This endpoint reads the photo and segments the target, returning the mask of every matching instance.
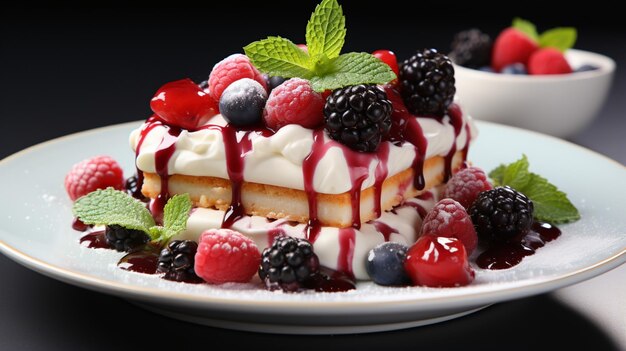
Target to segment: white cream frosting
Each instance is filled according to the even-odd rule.
[[[252,148],[245,156],[244,177],[245,181],[304,190],[303,162],[310,153],[313,145],[313,131],[298,125],[293,124],[282,127],[275,135],[267,137],[254,133],[250,134]],[[228,179],[224,143],[220,130],[202,129],[194,132],[183,130],[176,142],[176,149],[169,161],[168,168],[169,174],[180,174],[194,176],[210,176]],[[312,185],[317,193],[338,194],[349,191],[352,186],[348,164],[340,145],[325,135],[325,143],[332,143],[316,167]],[[435,119],[417,117],[428,143],[426,158],[438,155],[444,156],[449,152],[455,140],[454,127],[446,116],[441,123]],[[163,126],[156,126],[147,133],[136,160],[137,167],[144,172],[155,172],[155,154],[167,129]],[[389,177],[411,167],[415,154],[415,148],[410,143],[406,142],[400,146],[390,145],[387,167]],[[466,125],[470,126],[470,136],[474,138],[477,132],[471,117],[464,114],[462,132],[455,138],[458,151],[465,146],[468,136]],[[369,168],[369,175],[362,185],[362,190],[371,187],[375,181],[375,170],[379,161],[373,156]],[[131,133],[130,138],[131,147],[136,150],[144,125]],[[226,123],[221,115],[217,115],[207,123],[224,127]],[[237,132],[237,137],[243,137],[245,132]]]
[[[232,229],[241,233],[252,239],[261,251],[270,244],[273,239],[272,232],[281,231],[285,234],[293,237],[305,238],[306,225],[290,223],[283,220],[269,221],[265,217],[253,216],[246,216],[233,224]],[[398,207],[394,212],[384,212],[375,222],[381,222],[397,231],[389,236],[389,241],[399,242],[409,246],[416,241],[422,223],[422,219],[414,208],[410,206]],[[371,222],[363,224],[359,230],[353,229],[346,230],[354,230],[354,247],[350,264],[355,278],[361,280],[370,280],[366,268],[366,259],[370,250],[385,241],[384,237]],[[224,211],[202,208],[196,208],[189,217],[186,230],[177,235],[174,239],[198,241],[201,233],[209,229],[216,229],[221,227]],[[323,266],[337,270],[339,265],[341,245],[339,241],[339,229],[334,227],[322,227],[314,243],[314,250]],[[432,199],[424,200],[414,198],[406,201],[418,204],[427,211],[434,207],[437,191],[432,191],[435,195]]]

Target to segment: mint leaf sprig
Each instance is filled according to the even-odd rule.
[[[547,179],[529,171],[529,163],[525,154],[521,159],[507,165],[502,164],[490,172],[489,176],[492,180],[495,186],[502,186],[507,185],[524,194],[532,200],[534,204],[534,216],[536,220],[547,222],[554,224],[567,223],[580,219],[580,214],[576,208],[567,197],[565,193],[561,191],[554,185],[550,183]]]
[[[563,52],[573,47],[577,39],[577,30],[572,27],[559,27],[547,30],[540,35],[538,33],[535,25],[530,21],[515,17],[511,26],[525,34],[534,41],[538,43],[541,48],[551,47]]]
[[[389,66],[369,53],[357,53],[339,54],[345,42],[346,31],[344,14],[341,7],[336,0],[323,0],[316,8],[307,24],[306,33],[306,43],[308,52],[302,50],[289,40],[281,37],[273,36],[252,43],[244,47],[244,51],[256,67],[261,71],[269,75],[287,78],[299,77],[310,80],[313,90],[320,92],[358,84],[385,84],[397,78]]]
[[[78,199],[73,206],[73,214],[85,224],[96,225],[118,225],[128,229],[144,231],[150,238],[152,242],[163,244],[176,235],[185,230],[188,218],[192,207],[192,203],[188,194],[177,195],[169,199],[164,209],[163,226],[157,226],[151,214],[146,208],[145,204],[135,199],[126,193],[110,188],[97,190]]]

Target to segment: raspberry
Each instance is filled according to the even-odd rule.
[[[329,96],[324,107],[325,128],[330,138],[339,142],[354,150],[361,152],[372,152],[376,151],[382,139],[388,135],[392,122],[391,118],[392,106],[384,89],[378,86],[361,84],[337,89]]]
[[[492,41],[488,34],[486,34],[477,29],[470,29],[456,34],[451,45],[451,51],[448,55],[453,62],[459,65],[471,68],[477,68],[488,65],[490,60],[492,45]]]
[[[528,64],[528,70],[531,75],[567,74],[572,73],[572,69],[562,52],[553,48],[544,48],[537,51],[531,55]]]
[[[449,58],[433,49],[423,49],[404,61],[400,68],[400,77],[401,93],[407,109],[414,115],[420,115],[443,116],[452,102],[456,91],[455,85],[454,68]]]
[[[286,236],[282,236],[275,239],[274,243],[263,251],[261,265],[258,270],[259,276],[265,283],[267,289],[272,290],[282,289],[287,292],[293,292],[297,291],[303,287],[303,285],[319,274],[319,260],[317,256],[313,251],[313,247],[311,243],[306,240]]]
[[[272,129],[277,130],[286,125],[291,124],[297,124],[310,129],[314,128],[321,124],[323,120],[323,116],[324,100],[319,93],[313,91],[309,81],[298,78],[293,78],[286,81],[275,88],[271,92],[265,106],[264,117],[267,126]]]
[[[125,187],[123,172],[118,163],[109,156],[100,156],[81,161],[73,166],[65,178],[65,188],[71,200],[73,201],[89,193],[99,189],[104,189],[108,187],[112,187],[118,190],[123,190]]]
[[[210,284],[220,284],[228,282],[248,282],[256,273],[260,263],[261,257],[258,249],[255,243],[250,239],[238,232],[226,229],[211,229],[202,233],[200,239],[195,259],[195,273]]]
[[[263,76],[253,65],[248,57],[242,54],[234,54],[224,59],[215,65],[210,74],[208,82],[209,86],[208,91],[215,101],[219,101],[223,92],[231,83],[244,78],[254,79],[262,85],[264,89],[267,89],[267,85]]]
[[[459,240],[452,238],[429,236],[424,236],[419,238],[415,244],[409,249],[404,266],[407,273],[414,285],[418,285],[432,287],[451,287],[462,286],[470,284],[474,279],[475,274],[469,264],[467,254],[463,244]]]
[[[446,185],[443,195],[444,198],[450,198],[458,201],[466,210],[470,207],[480,192],[492,189],[492,185],[488,181],[486,176],[482,169],[475,167],[469,167],[459,171],[450,179]]]
[[[464,245],[468,255],[474,251],[477,245],[478,238],[470,217],[463,206],[458,202],[452,199],[441,199],[435,206],[426,216],[423,221],[420,235],[425,235],[456,238],[460,240]]]
[[[538,44],[525,34],[513,28],[508,28],[503,31],[500,34],[496,39],[493,46],[491,63],[492,67],[496,72],[500,72],[504,67],[516,63],[521,63],[527,66],[530,55],[538,49]]]
[[[497,187],[491,190],[480,193],[469,210],[470,215],[474,224],[476,231],[481,238],[486,240],[509,241],[520,241],[525,235],[531,227],[533,220],[534,205],[531,200],[523,194],[507,186],[503,187]]]
[[[179,127],[184,129],[193,130],[204,124],[209,119],[215,115],[218,111],[217,102],[214,100],[190,79],[184,79],[167,83],[160,88],[150,102],[150,106],[154,113],[164,122],[169,125]]]

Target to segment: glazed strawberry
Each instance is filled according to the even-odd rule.
[[[554,48],[543,48],[532,54],[529,60],[528,67],[528,72],[532,75],[568,74],[572,73],[572,69],[562,52]]]
[[[407,273],[414,285],[433,287],[454,287],[467,285],[471,283],[474,279],[475,274],[468,262],[467,254],[463,245],[459,240],[452,238],[429,236],[421,236],[414,245],[409,249],[404,266]]]
[[[399,74],[399,69],[396,56],[394,52],[389,50],[377,50],[372,53],[372,55],[378,58],[389,66],[396,75],[397,77]]]
[[[538,48],[538,44],[532,39],[525,34],[518,30],[513,28],[508,28],[503,31],[500,34],[496,39],[493,46],[491,66],[496,72],[500,72],[504,67],[514,63],[522,63],[526,66],[530,57]]]
[[[193,130],[204,124],[207,120],[214,116],[218,111],[217,102],[214,100],[197,85],[192,80],[187,78],[165,84],[157,91],[150,104],[151,108],[156,115],[168,125],[179,127],[184,129]]]
[[[297,124],[307,128],[314,128],[320,125],[324,119],[323,110],[325,102],[321,94],[313,90],[309,81],[298,78],[293,78],[288,80],[274,89],[269,96],[265,106],[264,117],[267,126],[272,129],[277,130],[286,125],[291,124]]]
[[[425,235],[445,237],[450,237],[458,239],[463,243],[468,254],[470,254],[475,250],[478,240],[477,235],[472,222],[464,207],[458,202],[452,199],[444,198],[438,202],[432,210],[424,218],[421,230],[420,235]]]
[[[486,175],[483,170],[477,167],[469,167],[464,169],[463,169],[453,175],[446,185],[443,195],[444,198],[450,198],[457,201],[467,210],[472,204],[480,192],[492,189],[493,187],[489,182]]]
[[[207,282],[213,284],[220,284],[228,282],[248,282],[256,274],[260,264],[261,256],[256,244],[250,239],[238,232],[226,229],[211,229],[202,233],[200,239],[197,251],[195,257],[195,273]]]
[[[247,56],[242,54],[234,54],[224,59],[215,65],[210,74],[208,82],[208,91],[215,101],[219,101],[223,92],[229,85],[238,80],[245,78],[256,80],[258,82],[267,90],[267,83],[263,76],[251,62]]]
[[[104,189],[108,187],[112,187],[118,190],[123,190],[125,186],[123,171],[117,162],[109,156],[100,156],[84,160],[74,165],[65,178],[65,188],[71,200],[73,201],[85,195],[98,189]]]

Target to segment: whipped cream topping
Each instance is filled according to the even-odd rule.
[[[386,241],[398,242],[409,246],[416,241],[422,222],[422,215],[434,207],[438,192],[434,189],[417,198],[410,199],[392,212],[384,212],[378,219],[363,224],[360,229],[349,228],[321,227],[320,232],[313,244],[314,250],[318,257],[322,266],[354,275],[357,280],[370,280],[365,267],[367,255],[371,249]],[[282,220],[270,221],[264,217],[256,216],[245,216],[234,223],[230,228],[243,234],[252,239],[261,251],[272,243],[277,235],[285,235],[305,239],[306,225]],[[200,234],[206,230],[221,228],[224,211],[204,208],[195,208],[188,219],[186,230],[172,239],[199,241]]]
[[[252,147],[243,155],[245,162],[243,177],[245,181],[278,186],[301,190],[305,190],[302,164],[311,152],[314,141],[314,131],[294,124],[285,126],[269,137],[255,132],[237,131],[237,139],[248,138]],[[226,122],[220,114],[207,121],[207,128],[191,132],[183,129],[177,137],[175,150],[168,162],[167,168],[169,175],[178,174],[194,176],[209,176],[228,179],[225,145],[222,132],[209,126],[225,126]],[[316,193],[338,194],[350,191],[353,185],[351,180],[350,168],[344,152],[352,152],[344,146],[324,135],[325,153],[317,165],[313,178],[313,186]],[[459,151],[465,146],[469,138],[473,138],[478,134],[470,116],[463,113],[461,131],[457,134],[448,115],[440,121],[432,118],[416,117],[428,144],[425,153],[425,158],[447,155],[454,146]],[[151,125],[149,130],[144,130],[149,124],[145,124],[130,134],[130,144],[135,153],[140,142],[141,146],[136,159],[136,166],[143,172],[156,173],[155,156],[161,142],[168,131],[168,127],[161,125]],[[389,142],[389,154],[386,163],[388,178],[412,166],[415,155],[415,147],[406,141],[399,146]],[[381,159],[372,156],[368,168],[368,175],[361,185],[361,189],[370,188],[375,182],[375,171]]]

